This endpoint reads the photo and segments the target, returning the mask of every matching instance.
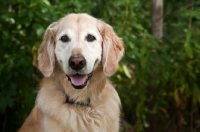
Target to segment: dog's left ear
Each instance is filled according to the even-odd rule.
[[[106,76],[110,76],[114,74],[117,71],[118,67],[118,63],[122,57],[124,53],[124,50],[123,43],[122,39],[117,36],[110,25],[107,24],[102,21],[99,20],[98,23],[98,27],[103,39],[103,54],[102,56],[103,70]]]
[[[49,26],[46,31],[44,35],[43,41],[42,42],[39,48],[38,65],[39,70],[42,72],[45,77],[49,77],[53,72],[55,64],[55,57],[54,52],[55,42],[56,32],[55,34],[56,30],[57,26],[56,27],[57,23],[56,22],[50,25]]]

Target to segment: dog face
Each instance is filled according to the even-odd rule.
[[[54,23],[49,26],[44,36],[44,38],[39,50],[39,68],[43,74],[47,77],[53,73],[55,65],[55,61],[57,61],[66,75],[70,81],[73,87],[77,89],[81,89],[87,86],[87,82],[92,76],[94,70],[99,66],[103,66],[103,71],[107,76],[111,76],[118,68],[118,62],[121,58],[123,54],[124,48],[123,50],[122,40],[119,38],[117,36],[109,25],[86,14],[71,14],[66,16],[57,22]]]
[[[89,16],[79,16],[72,14],[65,17],[67,18],[60,21],[61,25],[61,26],[56,37],[56,41],[55,52],[56,57],[63,70],[66,74],[71,82],[72,86],[76,88],[82,88],[86,86],[87,82],[87,81],[92,75],[93,71],[100,62],[101,58],[102,50],[102,37],[96,26],[97,24],[97,20]]]

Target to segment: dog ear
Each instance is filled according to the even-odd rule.
[[[39,48],[38,65],[39,70],[42,72],[45,77],[49,77],[53,72],[55,63],[55,57],[54,52],[55,40],[56,35],[55,30],[56,32],[56,27],[57,23],[54,23],[50,25],[49,26],[46,31],[44,35],[43,41],[42,42]]]
[[[122,39],[117,36],[110,25],[107,24],[102,21],[99,21],[99,30],[101,34],[103,39],[103,43],[102,48],[103,46],[103,52],[102,56],[103,70],[106,76],[110,76],[114,74],[117,71],[118,67],[118,63],[122,57],[124,53],[124,50],[123,43]]]

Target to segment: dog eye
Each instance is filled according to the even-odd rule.
[[[94,35],[89,34],[86,36],[86,40],[89,42],[92,42],[97,39],[93,36]]]
[[[68,36],[66,35],[63,36],[59,39],[63,42],[69,42],[70,40]]]

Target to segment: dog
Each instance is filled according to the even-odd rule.
[[[19,132],[115,132],[119,131],[120,123],[120,115],[121,103],[117,92],[110,82],[108,78],[116,72],[118,68],[118,64],[124,53],[123,40],[116,35],[111,26],[102,21],[84,13],[79,13],[77,14],[69,14],[57,21],[49,25],[45,32],[43,40],[39,48],[38,63],[38,67],[44,77],[40,85],[40,89],[36,99],[36,104],[20,129]]]

